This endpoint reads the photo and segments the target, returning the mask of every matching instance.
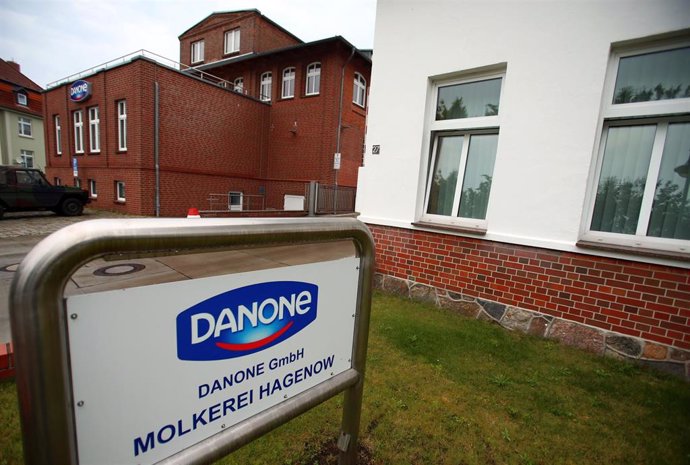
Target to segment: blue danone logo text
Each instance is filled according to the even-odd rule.
[[[318,286],[310,283],[294,281],[273,281],[246,286],[216,295],[193,306],[180,313],[177,317],[177,351],[179,360],[201,361],[230,359],[255,353],[276,345],[298,333],[316,319],[318,295]]]
[[[70,101],[79,102],[83,101],[87,99],[91,96],[91,85],[89,82],[82,80],[78,80],[71,84],[72,85],[68,88]]]

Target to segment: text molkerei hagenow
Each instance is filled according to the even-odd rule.
[[[178,419],[146,433],[133,439],[133,453],[134,457],[152,450],[173,440],[231,415],[235,412],[245,409],[258,401],[263,401],[291,387],[333,368],[335,359],[335,353],[324,357],[269,380],[258,385],[232,394],[192,414],[188,417]],[[238,371],[244,373],[252,372],[258,377],[259,370],[263,375],[266,366],[278,368],[281,362],[293,360],[304,357],[304,347],[284,357],[274,357],[268,363],[264,362]],[[236,382],[235,377],[223,377],[230,383]],[[210,394],[201,395],[202,385],[198,386],[200,399]],[[230,425],[235,423],[232,419],[228,418]],[[243,382],[247,378],[242,377]],[[225,427],[224,423],[221,428]]]

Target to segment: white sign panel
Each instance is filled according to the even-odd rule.
[[[334,164],[333,169],[335,170],[339,170],[341,167],[341,153],[335,153],[334,156]]]
[[[351,368],[359,259],[346,258],[332,261],[68,297],[69,338],[79,462],[86,464],[155,463]]]

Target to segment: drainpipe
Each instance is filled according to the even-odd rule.
[[[155,178],[155,216],[160,217],[160,182],[159,159],[159,122],[160,117],[159,112],[159,83],[155,81],[154,86],[154,156]]]
[[[340,153],[341,135],[342,126],[343,106],[344,85],[345,69],[353,57],[357,49],[353,47],[349,57],[342,67],[341,71],[340,94],[339,104],[338,123],[336,135],[336,153]],[[338,176],[339,170],[335,170],[334,208],[334,214],[337,214]]]

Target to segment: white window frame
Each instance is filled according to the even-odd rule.
[[[89,189],[90,197],[94,199],[98,197],[97,188],[97,184],[95,179],[89,179],[88,181],[89,185]]]
[[[240,51],[240,30],[241,29],[237,28],[232,30],[226,31],[224,35],[224,53],[227,54],[235,53]]]
[[[127,110],[126,99],[116,101],[117,110],[118,128],[118,151],[123,152],[127,151]]]
[[[190,60],[192,64],[199,63],[204,61],[204,50],[205,46],[204,41],[203,39],[190,43],[190,51],[191,53]]]
[[[228,191],[228,211],[243,211],[243,192],[239,191]],[[231,200],[232,200],[233,196],[235,198],[239,197],[239,204],[233,204]]]
[[[272,71],[268,71],[261,74],[260,79],[260,93],[259,97],[261,101],[265,101],[269,102],[271,101],[272,87]]]
[[[21,149],[20,152],[21,165],[25,168],[34,168],[34,151],[30,150]],[[28,160],[32,161],[29,167]]]
[[[233,82],[233,90],[236,92],[240,93],[244,93],[244,80],[242,76],[235,78]]]
[[[503,93],[505,82],[505,67],[501,66],[501,72],[464,73],[457,78],[430,80],[427,97],[426,122],[423,143],[423,177],[420,178],[418,200],[417,217],[420,222],[460,228],[483,233],[487,230],[491,209],[491,196],[488,203],[485,219],[466,218],[455,216],[449,216],[427,213],[428,197],[432,177],[429,173],[434,167],[438,137],[448,135],[465,135],[458,172],[457,184],[461,191],[469,148],[469,138],[474,135],[489,134],[500,134],[500,102],[503,97]],[[491,80],[501,78],[501,87],[499,101],[499,115],[441,120],[436,121],[436,112],[439,87],[443,87]],[[456,201],[453,208],[456,213],[461,192],[456,192]],[[499,149],[497,147],[496,160],[498,160]]]
[[[367,82],[363,75],[358,72],[354,72],[353,95],[353,103],[365,109],[366,101],[366,92]]]
[[[126,192],[125,190],[126,186],[124,181],[117,181],[116,179],[115,184],[115,193],[116,201],[119,202],[126,202]]]
[[[20,137],[33,138],[32,121],[30,118],[22,117],[18,117],[18,134]]]
[[[315,62],[308,65],[306,69],[306,76],[305,95],[309,96],[312,95],[316,95],[320,94],[321,72],[321,62]]]
[[[609,59],[602,101],[602,112],[599,123],[587,190],[586,201],[580,232],[580,240],[594,244],[618,246],[627,249],[647,249],[686,254],[690,251],[690,240],[661,238],[646,235],[653,204],[658,176],[660,168],[667,130],[670,123],[690,121],[690,98],[686,98],[617,104],[613,104],[614,91],[620,60],[627,57],[688,47],[690,46],[690,39],[658,42],[652,45],[633,45],[614,49]],[[635,126],[644,124],[656,124],[656,132],[636,231],[635,235],[590,230],[591,225],[608,132],[609,127]]]
[[[28,106],[28,95],[22,92],[19,92],[15,95],[17,95],[17,104],[24,106]]]
[[[74,131],[74,135],[75,153],[84,153],[83,127],[83,114],[82,110],[78,110],[73,112]]]
[[[294,98],[295,94],[295,83],[296,69],[293,67],[288,67],[283,70],[282,76],[281,97],[284,99]]]
[[[99,107],[95,106],[88,109],[89,119],[89,130],[90,152],[93,153],[100,153],[100,126]]]
[[[62,155],[61,144],[62,132],[60,120],[60,116],[58,115],[54,115],[55,134],[56,146],[56,151],[57,155]]]

